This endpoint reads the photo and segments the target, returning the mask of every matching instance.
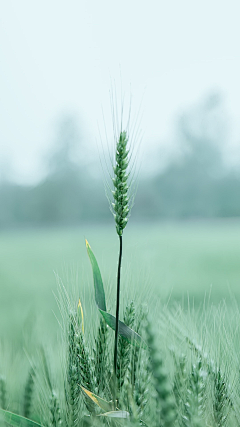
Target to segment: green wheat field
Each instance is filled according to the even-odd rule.
[[[0,373],[0,405],[3,409],[3,425],[30,427],[45,426],[116,426],[139,425],[150,427],[161,426],[240,426],[239,334],[240,316],[238,308],[240,297],[240,221],[221,220],[147,224],[130,222],[125,232],[123,250],[120,319],[141,334],[145,344],[139,350],[119,338],[117,382],[118,386],[117,409],[112,405],[111,382],[113,358],[113,336],[100,317],[94,301],[93,274],[85,246],[85,237],[89,242],[100,267],[105,290],[108,311],[114,314],[118,244],[114,223],[106,225],[84,224],[78,228],[1,231],[0,240],[0,278],[1,288],[0,311],[0,340],[1,344]],[[81,372],[76,380],[77,388],[71,388],[75,378],[72,369],[82,363]],[[75,340],[83,354],[74,362]],[[83,312],[80,317],[79,298]],[[84,334],[79,334],[84,322]],[[102,412],[108,415],[98,418]],[[103,377],[108,386],[103,386]],[[15,419],[13,413],[21,415]]]
[[[240,222],[225,221],[181,223],[137,224],[130,223],[125,233],[123,264],[123,277],[122,294],[123,298],[132,298],[140,303],[144,301],[151,307],[156,305],[157,301],[172,303],[176,300],[188,303],[188,299],[196,304],[202,303],[205,297],[215,304],[224,298],[229,302],[233,296],[240,301]],[[56,273],[60,277],[69,291],[73,290],[87,305],[93,294],[92,275],[85,247],[84,237],[89,240],[100,265],[105,285],[110,288],[115,287],[118,252],[118,242],[113,223],[106,226],[85,225],[78,228],[29,230],[2,232],[0,238],[0,278],[1,288],[0,311],[0,335],[15,340],[20,340],[22,328],[29,318],[34,322],[41,323],[43,329],[54,336],[59,329],[54,313],[58,311],[54,295],[57,291]]]

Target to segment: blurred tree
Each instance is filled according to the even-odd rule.
[[[79,133],[77,123],[74,117],[70,116],[65,116],[58,123],[55,146],[48,156],[48,168],[49,172],[45,180],[32,190],[31,205],[29,209],[32,213],[35,221],[49,223],[74,223],[79,221],[82,216],[84,204],[86,173],[84,170],[84,154],[82,154],[81,160],[77,155],[78,149],[84,153],[83,142],[83,138]]]
[[[140,183],[135,201],[136,207],[133,211],[134,218],[146,216],[154,218],[165,217],[169,218],[204,217],[228,217],[240,215],[240,175],[227,168],[224,156],[224,150],[227,139],[227,125],[223,101],[218,94],[212,94],[202,103],[181,115],[178,120],[175,139],[177,143],[179,156],[175,155],[166,169]],[[60,119],[57,127],[55,145],[47,157],[48,173],[46,178],[36,186],[22,186],[9,182],[6,178],[0,182],[0,227],[6,226],[52,224],[50,225],[71,224],[78,224],[83,220],[99,221],[110,217],[108,206],[105,198],[102,180],[90,173],[93,154],[84,140],[83,134],[79,132],[76,119],[71,116],[65,116]]]
[[[49,176],[54,176],[54,175],[58,178],[68,175],[72,173],[79,173],[79,167],[82,167],[84,163],[84,156],[83,137],[80,135],[76,120],[73,116],[68,115],[59,120],[57,130],[56,141],[54,147],[52,151],[49,155],[48,164],[49,172]],[[76,154],[81,150],[82,155],[80,159]]]
[[[223,101],[220,95],[216,93],[214,93],[207,97],[205,101],[190,111],[185,113],[179,118],[177,131],[177,135],[183,151],[185,155],[183,160],[185,165],[189,163],[193,166],[199,168],[211,176],[218,176],[223,173],[224,169],[223,155],[222,150],[227,137],[227,130],[226,117],[223,111]]]
[[[223,102],[220,96],[216,93],[209,96],[204,102],[188,112],[182,114],[178,121],[176,138],[178,141],[180,156],[173,161],[164,172],[158,175],[153,182],[153,186],[157,199],[155,200],[153,209],[161,216],[176,217],[206,217],[226,215],[226,208],[222,211],[222,199],[226,186],[226,181],[230,180],[232,184],[232,188],[231,195],[228,196],[228,201],[233,209],[234,215],[239,212],[240,205],[232,202],[236,196],[235,190],[239,187],[239,181],[237,177],[233,178],[230,172],[226,170],[223,153],[224,145],[227,139],[227,129],[226,118],[224,114]],[[228,215],[232,215],[228,209]]]

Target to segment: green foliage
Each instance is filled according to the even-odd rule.
[[[125,131],[120,133],[116,148],[113,184],[115,188],[113,192],[114,202],[112,206],[120,242],[120,247],[117,280],[117,291],[116,318],[108,312],[101,273],[95,256],[88,242],[86,246],[93,273],[94,293],[97,310],[92,310],[91,319],[84,320],[84,306],[78,298],[70,298],[64,286],[60,281],[59,297],[57,301],[62,319],[59,321],[63,334],[61,346],[63,352],[62,365],[55,370],[56,350],[51,366],[42,348],[41,352],[41,363],[32,363],[27,379],[22,387],[23,411],[24,417],[6,410],[14,401],[6,402],[6,383],[4,377],[0,377],[0,415],[3,422],[13,427],[84,427],[97,426],[128,427],[132,426],[159,427],[234,427],[239,425],[240,415],[239,407],[240,381],[234,381],[239,372],[239,360],[231,325],[225,325],[221,311],[217,314],[222,323],[216,321],[216,312],[212,317],[204,309],[202,314],[189,311],[187,316],[179,305],[172,311],[166,307],[158,306],[157,316],[151,324],[145,312],[137,308],[132,302],[126,306],[123,317],[123,322],[119,321],[120,291],[120,278],[122,251],[122,235],[128,221],[129,209],[128,163],[127,136]],[[108,326],[115,331],[114,354],[114,366],[112,360],[113,334],[109,333]],[[235,332],[237,339],[240,330],[238,325]],[[98,320],[98,310],[101,315],[99,323],[95,324]],[[240,324],[240,316],[238,312],[237,325]],[[30,413],[33,420],[29,419]]]
[[[14,427],[43,427],[42,425],[26,418],[16,414],[0,409],[0,417],[11,426]]]
[[[35,374],[35,392],[31,394],[31,404],[33,421],[18,415],[1,412],[1,419],[13,427],[36,427],[40,425],[46,427],[77,426],[130,426],[165,427],[169,426],[180,427],[237,427],[239,418],[239,400],[240,384],[235,380],[238,371],[237,354],[239,345],[235,351],[235,343],[230,336],[230,329],[227,329],[229,338],[222,353],[215,352],[210,315],[208,312],[208,329],[209,337],[201,330],[202,345],[198,345],[198,335],[195,329],[200,323],[199,315],[193,312],[190,319],[183,312],[180,319],[178,305],[174,311],[162,310],[162,321],[158,334],[152,324],[146,328],[145,314],[131,303],[125,309],[124,320],[147,338],[148,350],[140,346],[133,346],[127,341],[123,339],[119,341],[119,349],[118,380],[119,390],[118,409],[114,408],[112,397],[112,380],[113,376],[112,355],[112,336],[108,331],[104,318],[100,317],[96,335],[87,332],[88,324],[86,320],[86,330],[83,334],[76,301],[76,310],[68,314],[63,332],[64,336],[62,341],[64,354],[61,373],[58,369],[54,381],[51,372],[54,365],[49,368],[49,363],[43,351],[41,362],[36,361]],[[227,324],[222,320],[221,329],[223,333],[227,327]],[[219,333],[214,339],[225,344]],[[27,385],[22,383],[22,397]],[[201,314],[201,323],[205,322],[206,318]],[[228,346],[232,359],[226,353]],[[239,316],[234,320],[239,324]],[[45,381],[40,381],[43,375]]]

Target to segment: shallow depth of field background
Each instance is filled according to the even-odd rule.
[[[0,110],[0,338],[19,347],[29,335],[55,342],[59,333],[57,297],[59,279],[77,302],[80,296],[87,317],[94,311],[92,274],[83,239],[88,239],[100,265],[109,301],[107,306],[114,308],[118,240],[105,191],[109,182],[108,170],[114,146],[113,122],[119,126],[123,105],[125,126],[130,106],[132,110],[129,132],[134,151],[135,201],[124,236],[122,299],[123,303],[130,299],[145,303],[157,317],[158,302],[172,305],[178,300],[184,305],[216,304],[223,299],[229,304],[240,304],[240,107],[239,5],[236,0],[218,2],[214,0],[195,3],[189,0],[164,2],[124,1],[118,4],[114,2],[42,1],[41,5],[27,0],[20,2],[10,0],[1,5],[0,48],[1,57],[0,82],[1,101]]]

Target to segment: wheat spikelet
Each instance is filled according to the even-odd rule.
[[[41,405],[42,417],[44,421],[43,424],[49,427],[59,427],[62,423],[62,418],[63,408],[60,408],[59,393],[53,389],[51,376],[49,368],[48,362],[45,351],[43,345],[40,349],[41,360],[42,364],[42,375],[44,380],[44,384],[42,394]]]
[[[114,186],[113,195],[114,201],[112,204],[113,212],[115,220],[117,233],[121,237],[126,226],[128,221],[129,207],[129,198],[128,193],[129,189],[128,184],[128,177],[127,170],[129,162],[128,159],[128,155],[127,144],[128,140],[126,131],[122,131],[118,140],[116,148],[115,162],[116,162],[114,169],[113,167],[114,175],[112,181]]]
[[[198,359],[197,363],[192,365],[191,371],[188,380],[187,389],[187,393],[185,405],[185,417],[184,415],[185,426],[199,426],[203,425],[205,407],[206,385],[206,371],[202,367],[202,360]]]
[[[160,425],[159,424],[165,427],[172,427],[174,422],[176,418],[176,410],[172,393],[171,386],[169,382],[169,377],[164,367],[163,362],[158,353],[155,343],[155,339],[154,334],[151,329],[150,324],[148,324],[147,331],[147,343],[149,347],[150,351],[150,364],[149,368],[151,369],[153,377],[155,390],[157,395],[157,402],[156,427]]]
[[[186,356],[182,355],[178,358],[173,350],[172,349],[172,354],[174,362],[175,368],[173,384],[173,391],[178,409],[181,413],[185,403],[185,386],[187,378],[186,365]]]
[[[34,380],[35,372],[33,368],[30,368],[29,372],[25,386],[23,404],[23,414],[26,418],[30,418],[31,413],[31,409],[33,398],[34,384]]]
[[[231,410],[233,406],[229,391],[230,388],[228,383],[227,376],[223,374],[219,366],[217,367],[214,362],[204,355],[200,347],[196,345],[193,341],[188,338],[187,340],[190,346],[199,359],[201,359],[207,373],[208,377],[211,382],[212,394],[212,406],[213,418],[215,422],[217,427],[223,427],[226,423]]]
[[[218,371],[212,373],[213,384],[214,388],[213,411],[214,419],[217,426],[218,427],[223,427],[226,423],[228,416],[231,404],[229,400],[227,386],[227,382],[224,378],[221,373],[220,368],[216,370]]]
[[[95,384],[93,374],[93,369],[91,365],[91,358],[87,346],[86,347],[83,334],[79,324],[79,320],[78,316],[74,325],[74,354],[76,370],[77,387],[78,391],[83,398],[85,404],[87,408],[90,413],[95,413],[96,406],[93,403],[85,394],[86,393],[82,394],[81,386],[90,390],[93,392],[95,391]],[[78,394],[78,399],[80,397]]]
[[[50,418],[50,426],[53,427],[57,427],[61,425],[62,424],[62,420],[60,406],[58,397],[57,393],[53,390],[52,391],[49,402]]]
[[[142,416],[147,403],[148,403],[149,397],[149,392],[150,374],[148,366],[148,361],[146,357],[144,357],[141,353],[139,354],[138,367],[135,377],[135,383],[132,385],[134,400],[136,404],[138,412],[138,416],[140,417]]]
[[[70,315],[69,333],[68,340],[68,358],[67,379],[67,383],[65,389],[66,401],[68,409],[67,423],[69,427],[73,427],[77,426],[78,422],[79,410],[79,398],[80,392],[78,372],[78,356],[76,348],[75,335],[75,319],[73,315]]]
[[[95,348],[94,352],[95,360],[94,370],[96,381],[96,387],[99,394],[106,389],[106,383],[110,381],[110,377],[106,380],[106,376],[108,377],[110,373],[108,365],[108,347],[107,349],[108,330],[107,325],[104,319],[101,316],[98,331],[97,339],[95,339]]]
[[[76,344],[76,348],[78,361],[78,374],[80,382],[81,385],[88,389],[92,390],[93,386],[93,381],[91,363],[90,364],[91,359],[86,346],[85,343],[82,333],[81,332],[75,335]]]
[[[0,406],[2,409],[6,409],[6,381],[4,377],[2,376],[0,376]]]
[[[119,388],[120,390],[123,385],[125,376],[130,363],[130,355],[131,343],[130,343],[125,339],[121,337],[119,338],[118,347],[118,351],[117,370],[118,390]],[[123,320],[126,325],[132,328],[134,324],[135,316],[135,310],[133,302],[126,307]]]

